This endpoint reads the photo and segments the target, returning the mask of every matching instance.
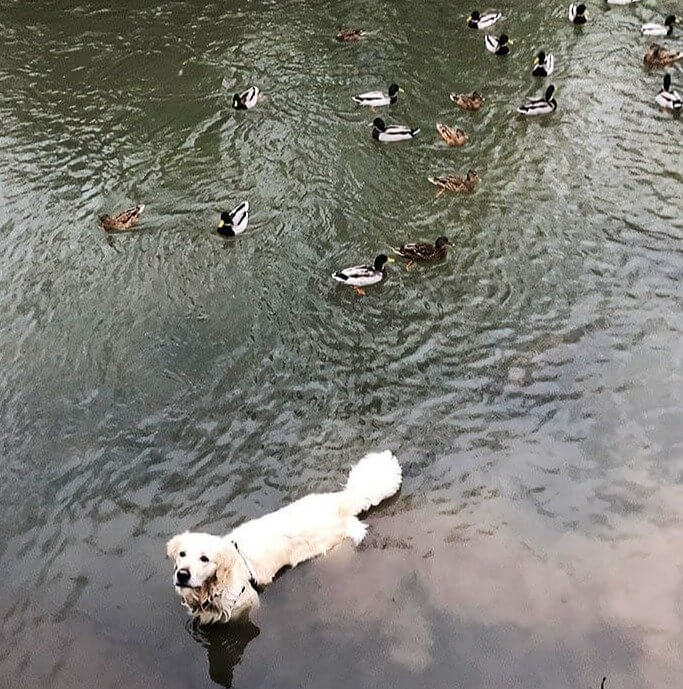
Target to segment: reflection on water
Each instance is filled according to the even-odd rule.
[[[207,649],[209,675],[212,681],[225,687],[233,687],[233,670],[239,663],[248,644],[259,635],[260,629],[249,621],[201,627],[190,620],[186,625],[193,639]]]
[[[681,390],[683,381],[680,122],[658,111],[652,100],[662,77],[642,68],[641,23],[652,19],[649,5],[595,8],[592,24],[576,32],[559,5],[524,3],[501,8],[515,49],[505,61],[486,54],[480,33],[464,28],[465,8],[448,3],[225,0],[219,3],[79,0],[70,3],[2,2],[0,182],[0,685],[4,687],[111,688],[354,686],[586,689],[607,675],[606,689],[656,689],[683,685],[681,606],[683,595]],[[402,493],[370,515],[369,541],[356,552],[346,546],[284,574],[266,590],[252,626],[210,629],[189,638],[163,553],[168,535],[191,527],[219,533],[313,490],[335,490],[362,453],[391,447],[405,467]],[[363,300],[332,282],[329,274],[398,243],[446,234],[453,245],[444,264],[407,271],[397,268]],[[406,145],[378,146],[367,127],[371,114],[351,103],[350,95],[396,81],[406,90],[387,118],[423,127],[420,137]],[[543,47],[555,54],[558,113],[543,122],[521,121],[511,110],[541,87],[530,74],[532,57]],[[97,225],[97,216],[136,202],[147,204],[139,233],[108,238]],[[226,242],[213,233],[219,212],[246,197],[251,202],[250,228],[240,240]],[[426,176],[464,171],[477,168],[482,183],[469,197],[436,196]],[[228,96],[255,82],[270,98],[249,114],[230,111]],[[436,121],[466,129],[470,140],[458,151],[436,143]],[[487,97],[478,113],[462,113],[448,99],[448,92],[477,90]],[[340,23],[376,31],[353,46],[333,40]]]

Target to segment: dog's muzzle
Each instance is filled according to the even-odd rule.
[[[176,581],[176,586],[183,587],[187,587],[189,583],[191,576],[190,572],[187,568],[177,570],[175,577]]]

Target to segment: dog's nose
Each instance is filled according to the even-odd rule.
[[[176,580],[178,584],[185,585],[189,582],[190,578],[190,573],[188,569],[179,569],[176,573]]]

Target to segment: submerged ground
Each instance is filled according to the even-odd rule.
[[[683,679],[681,599],[683,595],[681,340],[681,125],[652,103],[662,76],[642,69],[639,25],[667,13],[651,2],[607,10],[591,4],[593,23],[579,31],[567,23],[562,3],[509,3],[502,6],[515,49],[504,61],[485,53],[482,35],[463,26],[470,6],[449,2],[52,2],[5,2],[0,10],[1,151],[0,160],[0,572],[0,684],[5,687],[186,689],[190,687],[406,687],[595,689],[606,674],[606,689],[675,688]],[[163,543],[185,527],[217,532],[313,490],[334,490],[364,451],[391,447],[406,469],[402,493],[370,514],[371,535],[357,554],[348,546],[282,576],[266,592],[254,625],[192,632],[172,591]],[[329,279],[334,270],[369,258],[397,242],[441,235],[454,243],[448,262],[431,268],[390,269],[390,279],[361,299]],[[387,119],[423,128],[412,143],[381,147],[370,138],[370,114],[353,106],[351,94],[394,82],[406,89]],[[530,76],[533,54],[543,47],[555,53],[558,112],[543,122],[522,122],[512,113],[519,101],[544,87]],[[148,204],[139,234],[105,237],[96,216],[136,202]],[[483,181],[471,197],[436,197],[426,175],[465,171],[475,167]],[[251,227],[238,242],[212,234],[220,212],[246,197],[252,204]],[[247,116],[227,109],[231,92],[256,82],[270,98]],[[446,94],[476,89],[488,96],[485,110],[472,115],[455,110]],[[437,120],[466,128],[470,143],[455,151],[435,142]],[[332,39],[340,23],[378,31],[357,45],[339,45]]]

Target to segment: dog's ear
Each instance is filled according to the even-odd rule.
[[[176,559],[179,551],[183,534],[179,534],[170,539],[167,543],[166,546],[167,557],[173,560]]]
[[[215,557],[216,570],[215,574],[216,590],[221,591],[225,589],[231,589],[235,587],[234,581],[238,572],[236,571],[237,557],[233,547],[227,545],[216,552]]]

